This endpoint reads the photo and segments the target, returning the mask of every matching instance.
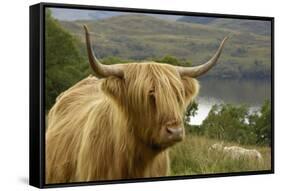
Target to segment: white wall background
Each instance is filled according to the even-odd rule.
[[[6,191],[11,190],[38,190],[28,185],[28,117],[29,65],[29,5],[40,2],[35,0],[21,1],[1,1],[0,14],[1,25],[0,34],[0,126],[1,130],[0,135],[0,190]],[[186,180],[143,183],[117,184],[113,185],[91,186],[68,188],[64,190],[122,190],[126,191],[161,190],[165,191],[178,190],[214,190],[218,191],[223,190],[256,190],[254,191],[273,189],[280,186],[281,175],[280,166],[280,132],[281,118],[277,116],[281,113],[280,102],[281,92],[278,86],[281,81],[280,68],[280,56],[281,44],[279,35],[281,34],[281,16],[280,7],[277,0],[257,0],[253,1],[237,0],[228,1],[224,0],[213,0],[209,1],[199,0],[192,1],[184,0],[174,0],[170,1],[158,0],[138,0],[133,1],[125,0],[74,0],[70,1],[64,0],[53,0],[51,2],[124,7],[157,9],[217,13],[250,15],[271,16],[276,18],[275,23],[276,30],[275,45],[276,49],[275,53],[276,87],[275,93],[276,101],[275,107],[276,119],[275,130],[276,144],[276,173],[273,175],[265,175],[234,177],[201,179]]]

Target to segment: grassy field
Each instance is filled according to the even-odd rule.
[[[180,175],[210,174],[215,173],[238,172],[250,171],[265,170],[271,170],[271,151],[270,147],[262,147],[246,145],[238,145],[237,143],[225,142],[224,143],[225,146],[231,146],[235,145],[250,149],[256,149],[262,154],[263,158],[263,162],[252,161],[248,160],[232,160],[226,157],[219,152],[208,152],[208,147],[215,143],[219,143],[219,141],[210,139],[204,137],[191,135],[187,135],[184,141],[178,144],[172,148],[170,153],[171,165],[171,175],[179,176]]]

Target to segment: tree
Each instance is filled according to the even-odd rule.
[[[189,62],[185,60],[179,60],[175,57],[168,55],[167,55],[162,58],[158,59],[154,59],[154,61],[161,63],[165,63],[178,66],[189,66],[193,65]]]
[[[130,62],[128,60],[124,60],[119,58],[120,57],[110,56],[109,57],[105,57],[107,58],[102,59],[102,63],[106,65],[116,64]]]
[[[79,41],[68,32],[60,26],[60,25],[56,20],[52,18],[51,11],[47,8],[46,17],[46,31],[45,35],[46,49],[46,82],[45,86],[46,90],[46,109],[48,110],[54,103],[57,96],[62,92],[71,86],[84,77],[85,69],[87,69],[85,59],[81,55],[78,45]]]
[[[260,112],[257,113],[257,112],[252,115],[250,124],[251,124],[255,131],[256,137],[257,135],[257,139],[256,143],[258,144],[264,145],[270,145],[271,143],[271,105],[269,100],[266,100],[263,104],[261,108]]]
[[[204,131],[205,130],[200,127],[201,126],[195,125],[191,125],[189,124],[191,117],[193,117],[197,114],[198,108],[198,103],[194,101],[186,108],[186,112],[184,114],[184,124],[186,131],[186,132],[190,133],[194,133],[198,135],[202,135]]]
[[[230,104],[226,104],[214,105],[211,109],[206,119],[205,119],[200,127],[201,131],[204,130],[204,134],[209,137],[212,138],[237,142],[243,144],[249,144],[270,145],[271,141],[271,108],[270,101],[266,100],[259,111],[254,112],[250,112],[250,108],[244,105],[240,106],[235,106]]]
[[[249,108],[244,105],[240,106],[236,106],[229,104],[222,104],[220,105],[214,105],[209,113],[207,118],[203,122],[201,126],[205,129],[205,135],[212,138],[224,140],[233,141],[244,144],[249,143],[253,141],[255,142],[255,136],[252,137],[252,129],[248,124],[249,112]]]
[[[190,118],[191,116],[195,116],[197,114],[198,108],[198,102],[197,104],[194,100],[193,103],[192,101],[186,109],[186,113],[185,111],[184,118],[185,124],[188,124],[190,122]]]

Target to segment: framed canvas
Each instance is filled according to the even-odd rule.
[[[30,6],[30,185],[42,188],[68,186],[167,180],[245,175],[265,174],[274,173],[274,18],[267,17],[171,11],[61,4],[42,3]]]

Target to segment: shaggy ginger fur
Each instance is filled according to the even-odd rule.
[[[186,107],[197,94],[199,87],[198,83],[195,79],[187,77],[180,77],[178,73],[173,66],[152,62],[147,63],[132,63],[127,66],[124,72],[124,78],[112,77],[101,79],[89,76],[64,92],[58,97],[55,104],[51,109],[48,115],[48,126],[46,134],[46,183],[60,183],[86,181],[120,179],[167,176],[169,172],[169,158],[167,148],[173,145],[166,142],[160,132],[166,122],[172,120],[177,124],[182,124],[183,113]]]

